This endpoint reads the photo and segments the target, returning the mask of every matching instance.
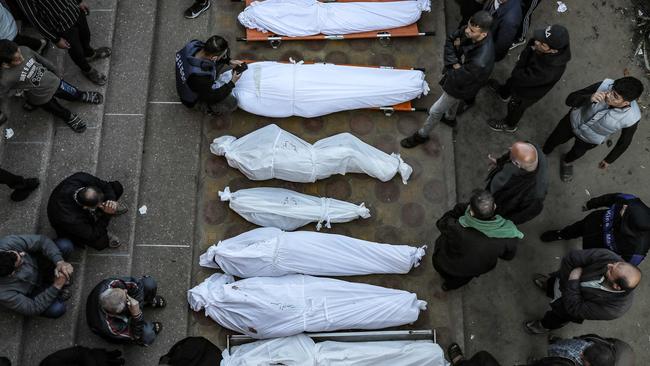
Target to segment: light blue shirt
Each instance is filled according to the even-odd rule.
[[[17,34],[17,26],[14,18],[7,8],[2,4],[0,4],[0,39],[7,39],[13,41]]]

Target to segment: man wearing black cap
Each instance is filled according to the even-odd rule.
[[[543,29],[539,29],[534,32],[534,37],[520,55],[510,77],[503,86],[492,78],[488,83],[491,89],[495,91],[501,100],[508,103],[508,112],[505,118],[495,119],[489,119],[487,123],[493,131],[516,132],[518,123],[527,109],[545,96],[561,78],[571,57],[569,43],[569,35],[566,28],[556,24]]]

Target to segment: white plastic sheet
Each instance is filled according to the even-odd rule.
[[[257,228],[213,245],[200,257],[200,266],[220,269],[228,274],[242,278],[265,276],[272,277],[290,274],[303,274],[321,276],[341,276],[392,273],[405,274],[418,265],[425,254],[425,246],[419,248],[406,245],[381,244],[339,235],[306,231],[286,232],[276,228]]]
[[[232,347],[228,350],[224,350],[220,366],[282,365],[299,366],[445,366],[449,364],[444,358],[444,353],[438,345],[430,341],[389,341],[367,342],[337,342],[329,341],[316,343],[309,337],[303,334],[293,336],[259,341]]]
[[[318,222],[316,227],[319,231],[324,224],[327,228],[331,228],[331,223],[339,223],[348,222],[358,218],[367,218],[371,215],[363,203],[358,205],[330,198],[316,197],[280,188],[271,188],[267,187],[244,189],[231,193],[229,187],[225,187],[224,191],[218,192],[221,201],[229,201],[229,207],[248,221],[263,227],[273,227],[287,231],[292,231],[311,222]]]
[[[188,302],[194,311],[205,309],[205,314],[222,326],[258,339],[281,337],[307,332],[330,331],[345,329],[379,329],[407,324],[417,320],[419,312],[426,309],[426,301],[418,300],[415,294],[404,291],[365,284],[303,275],[288,275],[280,277],[257,277],[245,279],[235,282],[233,276],[215,273],[199,285],[188,291]]]
[[[315,117],[346,110],[390,106],[409,101],[427,93],[429,89],[423,71],[334,65],[326,64],[281,63],[266,61],[252,63],[237,82],[232,92],[237,99],[240,108],[250,113],[263,116],[278,118],[293,116]],[[231,77],[231,71],[222,74],[228,81]]]
[[[340,35],[395,28],[409,25],[417,22],[423,11],[430,11],[430,0],[379,2],[344,2],[326,3],[315,0],[268,0],[252,2],[237,18],[243,26],[265,32],[271,32],[275,34],[294,37],[315,35],[321,33],[327,35]]]
[[[210,146],[211,153],[220,156],[225,156],[230,166],[239,170],[251,180],[266,180],[275,178],[295,182],[307,183],[326,178],[334,174],[363,173],[385,182],[393,178],[399,172],[403,183],[407,183],[413,169],[401,159],[400,155],[394,153],[389,155],[365,143],[349,133],[341,133],[318,141],[312,145],[274,124],[270,124],[239,138],[227,135],[215,138]]]

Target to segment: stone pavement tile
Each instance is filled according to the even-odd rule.
[[[8,310],[0,309],[0,328],[3,332],[3,339],[0,343],[0,355],[7,357],[11,360],[12,364],[17,366],[20,354],[21,339],[23,331],[23,326],[24,318],[21,316]]]
[[[14,132],[14,136],[6,142],[49,142],[51,138],[54,124],[54,117],[47,112],[41,109],[31,112],[27,112],[22,108],[23,100],[18,98],[12,98],[10,102],[10,114],[9,121],[2,126],[2,134],[4,140],[4,129],[11,128]]]
[[[158,283],[158,294],[164,297],[167,301],[167,306],[163,309],[153,309],[145,308],[145,320],[150,321],[162,321],[163,329],[156,339],[153,345],[145,348],[138,348],[132,347],[125,349],[126,356],[130,363],[137,365],[157,365],[158,358],[167,352],[173,344],[185,337],[187,333],[188,319],[187,291],[190,283],[192,252],[191,246],[185,247],[152,247],[136,246],[133,255],[135,259],[131,274],[135,277],[146,275],[152,276]]]

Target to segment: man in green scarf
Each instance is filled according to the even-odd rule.
[[[473,278],[490,271],[496,266],[499,258],[506,260],[512,260],[516,253],[517,245],[524,235],[517,228],[513,222],[495,214],[496,206],[493,196],[487,190],[475,190],[472,194],[469,204],[465,203],[458,204],[439,219],[436,224],[441,233],[436,242],[433,257],[433,266],[443,279],[442,290],[447,291],[459,288],[468,283]]]

